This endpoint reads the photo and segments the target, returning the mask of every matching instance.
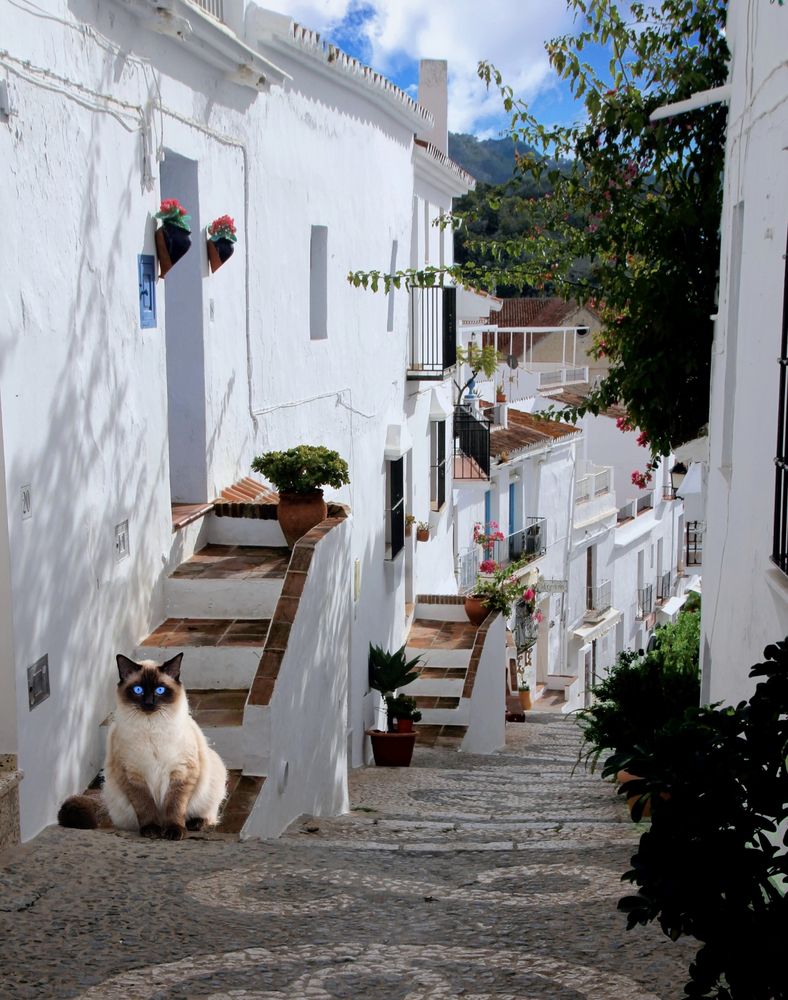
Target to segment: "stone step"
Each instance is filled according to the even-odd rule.
[[[427,666],[421,671],[418,679],[411,684],[401,689],[401,693],[414,697],[426,696],[459,698],[462,694],[467,673],[467,666],[453,667],[439,666],[441,667]]]
[[[430,724],[423,722],[416,725],[416,743],[421,746],[432,747],[446,747],[459,750],[468,728],[467,725],[437,724]]]
[[[183,676],[187,688],[250,688],[260,659],[271,619],[210,619],[168,618],[136,648],[134,655],[137,660],[150,659],[162,662],[180,651],[184,652]]]
[[[209,544],[179,566],[165,581],[165,612],[170,618],[235,619],[262,619],[271,617],[280,594],[291,553],[289,549],[280,547],[246,546],[226,546]]]
[[[243,728],[244,709],[249,689],[190,689],[188,695],[191,714],[202,730],[208,742],[220,756],[228,769],[238,769],[243,770],[245,761],[244,733]]]
[[[228,772],[228,794],[221,812],[220,822],[216,828],[216,832],[236,835],[240,833],[250,814],[259,795],[266,778],[244,775],[239,769],[233,769]]]

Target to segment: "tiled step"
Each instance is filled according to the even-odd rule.
[[[169,618],[199,618],[258,619],[271,617],[280,593],[291,554],[289,549],[279,547],[227,546],[209,544],[177,568],[165,581],[165,611]]]
[[[416,725],[416,743],[421,746],[430,747],[445,747],[459,750],[461,744],[467,731],[467,725],[431,725],[424,723]]]
[[[247,688],[251,686],[261,655],[270,622],[269,618],[255,619],[210,619],[168,618],[135,649],[135,659],[151,659],[162,661],[181,651],[185,653],[183,667],[186,688]]]
[[[207,537],[210,543],[229,545],[285,547],[286,542],[277,519],[262,519],[255,517],[217,515],[212,512],[207,519]]]
[[[404,693],[414,697],[428,696],[437,697],[454,697],[459,698],[462,694],[467,673],[467,666],[452,667],[440,666],[426,666],[421,671],[418,679],[408,686],[402,689]]]
[[[445,696],[416,696],[417,707],[422,714],[421,724],[429,726],[463,725],[467,726],[470,716],[470,700],[459,697]]]
[[[415,699],[418,709],[423,712],[428,710],[437,709],[457,709],[460,705],[460,697],[444,697],[422,696],[417,696]]]
[[[191,714],[202,730],[209,743],[221,757],[228,769],[243,769],[244,761],[243,718],[248,689],[191,689],[188,693],[189,705]]]
[[[406,654],[408,658],[419,657],[423,668],[428,667],[444,668],[451,667],[468,667],[476,636],[476,628],[467,622],[457,622],[418,618],[413,623],[406,641]]]
[[[220,833],[236,834],[240,832],[250,813],[266,779],[262,777],[245,776],[238,769],[229,771],[228,778],[228,793],[216,831]]]

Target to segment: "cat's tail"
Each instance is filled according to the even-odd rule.
[[[100,797],[82,794],[71,796],[64,801],[58,813],[58,823],[64,827],[79,829],[97,829],[106,818],[106,811]]]

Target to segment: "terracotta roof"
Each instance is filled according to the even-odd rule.
[[[566,318],[580,308],[576,300],[564,300],[558,297],[548,298],[524,298],[506,299],[497,318],[499,327],[520,327],[525,326],[548,327],[559,327],[563,325]],[[595,315],[598,315],[595,309],[587,304],[583,307]]]
[[[532,447],[546,445],[552,440],[570,437],[582,433],[577,427],[560,421],[540,419],[531,414],[509,408],[508,413],[508,429],[492,430],[490,437],[491,455],[498,456],[503,452],[516,452]]]
[[[587,383],[583,384],[579,384],[564,388],[549,397],[557,404],[565,403],[566,405],[573,406],[581,405],[588,397],[593,389],[590,384]],[[625,408],[617,404],[613,404],[603,411],[603,414],[614,419],[627,416],[627,412]]]

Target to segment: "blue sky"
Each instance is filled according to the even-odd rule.
[[[507,121],[496,92],[488,92],[475,73],[478,61],[484,58],[497,66],[516,93],[527,100],[532,111],[545,124],[568,123],[582,113],[564,85],[549,67],[544,49],[545,40],[573,31],[573,22],[563,0],[430,0],[337,0],[268,0],[268,7],[290,15],[308,27],[320,31],[323,37],[382,73],[415,97],[419,58],[444,58],[449,64],[449,128],[453,131],[469,132],[483,137],[498,136]],[[598,52],[592,61],[607,64],[604,55]]]

